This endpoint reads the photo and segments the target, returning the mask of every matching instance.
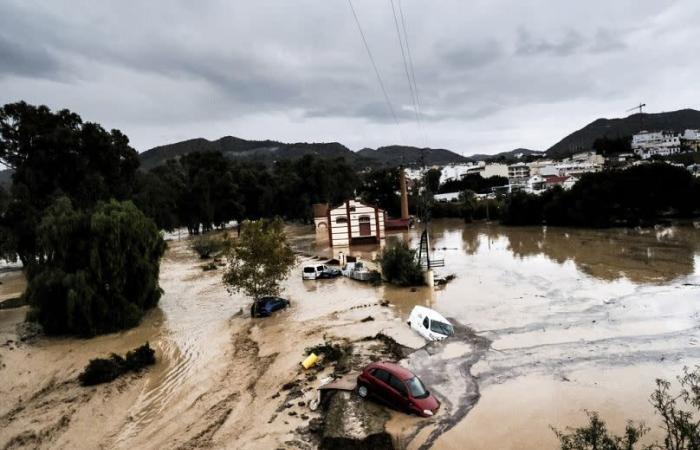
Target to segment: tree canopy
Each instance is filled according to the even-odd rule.
[[[0,225],[10,236],[2,240],[13,245],[3,247],[5,257],[13,259],[18,255],[26,267],[42,260],[44,254],[37,241],[37,228],[45,209],[59,196],[67,196],[76,208],[91,208],[99,201],[114,199],[124,200],[131,196],[136,172],[139,163],[136,151],[129,146],[128,138],[117,130],[107,131],[97,124],[83,121],[78,115],[67,110],[52,112],[47,106],[35,106],[20,102],[3,106],[0,110],[0,162],[13,169],[11,197]]]
[[[279,219],[270,220],[262,219],[256,221],[247,221],[242,224],[241,232],[239,238],[229,242],[229,247],[226,253],[227,261],[227,267],[222,279],[231,292],[242,292],[256,300],[264,296],[280,295],[281,284],[287,277],[291,268],[297,259],[287,241],[284,229],[283,222]]]
[[[159,261],[165,249],[165,244],[153,222],[147,218],[130,202],[111,201],[98,203],[93,211],[76,209],[68,197],[59,197],[45,212],[37,231],[39,241],[45,255],[42,264],[33,266],[29,284],[24,295],[31,308],[29,318],[38,321],[48,334],[73,334],[88,336],[115,331],[137,325],[146,310],[155,307],[162,293],[158,285]]]

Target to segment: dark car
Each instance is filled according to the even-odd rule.
[[[323,279],[327,279],[336,278],[342,275],[342,272],[338,269],[333,268],[325,267],[321,274],[319,278]]]
[[[279,297],[262,297],[254,302],[251,308],[251,317],[268,317],[274,312],[285,308],[290,305],[290,301]]]
[[[440,403],[425,387],[420,379],[410,371],[398,364],[386,362],[376,362],[367,366],[357,378],[357,394],[363,398],[372,397],[396,409],[421,416],[426,417],[434,415],[440,407]]]

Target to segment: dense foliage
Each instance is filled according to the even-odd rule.
[[[145,217],[131,202],[101,202],[91,211],[75,209],[68,198],[60,197],[46,210],[37,232],[39,243],[45,254],[43,263],[33,267],[29,284],[24,295],[31,308],[29,318],[39,322],[48,334],[73,334],[88,336],[115,331],[137,325],[146,310],[155,306],[162,294],[158,284],[159,260],[165,250],[165,244],[153,222]]]
[[[424,284],[422,269],[416,255],[416,251],[410,248],[407,243],[403,241],[399,241],[384,249],[380,258],[383,277],[389,282],[401,286],[416,286]]]
[[[312,204],[317,203],[337,204],[353,196],[360,181],[353,168],[343,159],[327,160],[308,155],[293,161],[281,161],[268,168],[258,164],[227,159],[219,152],[192,153],[167,163],[139,176],[138,188],[133,201],[162,228],[170,230],[180,225],[186,226],[194,234],[221,226],[229,221],[279,216],[286,219],[308,221],[312,216]]]
[[[128,372],[138,372],[147,366],[155,364],[155,352],[148,343],[126,353],[125,357],[112,353],[109,358],[97,358],[90,360],[88,364],[78,378],[82,386],[90,386],[109,382]]]
[[[597,153],[607,157],[610,156],[621,153],[632,153],[631,144],[631,136],[626,136],[624,137],[612,138],[604,137],[598,138],[593,143],[593,149],[595,149]]]
[[[493,176],[485,178],[481,176],[482,175],[477,173],[475,174],[469,174],[459,179],[448,180],[439,187],[439,193],[458,192],[462,192],[468,190],[478,194],[491,193],[491,188],[508,185],[508,179],[505,177],[497,176]]]
[[[700,423],[697,416],[700,412],[700,367],[696,367],[692,372],[685,367],[683,373],[677,379],[681,390],[677,395],[670,391],[671,384],[666,380],[656,379],[656,388],[649,399],[661,421],[661,428],[664,433],[663,442],[656,442],[643,447],[636,447],[640,439],[650,428],[628,421],[624,435],[618,436],[609,432],[604,421],[594,412],[588,414],[589,424],[578,428],[568,428],[564,431],[553,429],[559,441],[562,450],[634,450],[638,448],[648,450],[696,450],[700,448]]]
[[[542,224],[592,227],[633,226],[651,223],[659,217],[668,214],[683,217],[690,216],[700,209],[700,180],[694,178],[686,169],[663,163],[637,165],[623,170],[613,170],[586,174],[568,191],[556,188],[545,192],[539,196],[522,193],[515,193],[509,197],[505,204],[502,214],[502,223],[510,225],[521,225]]]
[[[283,222],[279,219],[271,220],[261,219],[256,221],[247,221],[242,224],[241,231],[239,238],[229,243],[227,251],[227,267],[223,277],[223,281],[231,292],[242,292],[256,300],[261,297],[279,295],[281,284],[287,277],[296,259],[293,251],[287,242]]]
[[[78,115],[67,110],[53,112],[45,106],[37,107],[21,102],[3,106],[0,110],[0,162],[13,169],[11,196],[1,219],[3,257],[14,259],[18,256],[26,266],[42,261],[44,251],[38,246],[37,228],[45,210],[58,196],[67,196],[78,209],[91,208],[99,201],[113,198],[122,200],[130,197],[136,170],[139,164],[136,151],[128,145],[128,138],[117,130],[107,131],[97,124],[83,121]]]

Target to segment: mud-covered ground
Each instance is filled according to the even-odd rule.
[[[299,366],[306,348],[328,339],[350,343],[383,332],[414,351],[401,362],[419,374],[443,405],[438,415],[427,420],[389,411],[388,429],[397,445],[407,448],[556,448],[556,441],[549,427],[580,424],[585,418],[583,409],[596,410],[619,432],[628,418],[646,421],[652,427],[651,437],[659,432],[648,399],[657,377],[673,378],[684,365],[699,364],[700,231],[691,227],[648,230],[611,230],[597,231],[465,225],[458,221],[435,221],[431,244],[447,264],[440,274],[456,274],[456,279],[442,289],[401,289],[388,286],[372,287],[348,279],[301,281],[300,266],[315,259],[302,255],[285,287],[293,307],[268,319],[250,320],[246,297],[228,294],[220,281],[221,270],[204,272],[184,242],[172,241],[161,268],[162,301],[136,329],[88,340],[39,338],[17,334],[25,308],[0,311],[0,448],[311,448],[317,443],[305,430],[320,413],[307,408],[315,387],[330,369],[306,373]],[[135,348],[147,340],[157,350],[157,366],[107,385],[82,389],[74,379],[90,358]],[[413,305],[430,305],[457,324],[455,339],[427,345],[404,324]],[[294,245],[307,255],[340,256],[306,228],[289,227]],[[24,286],[17,280],[0,286],[0,298],[12,298]],[[381,248],[366,245],[349,251],[368,259],[376,257]],[[378,352],[359,343],[355,368]],[[417,231],[389,236],[417,243]]]

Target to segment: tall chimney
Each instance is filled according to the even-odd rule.
[[[403,165],[400,169],[399,179],[400,183],[401,199],[401,219],[405,219],[405,220],[409,219],[408,199],[405,172]]]

